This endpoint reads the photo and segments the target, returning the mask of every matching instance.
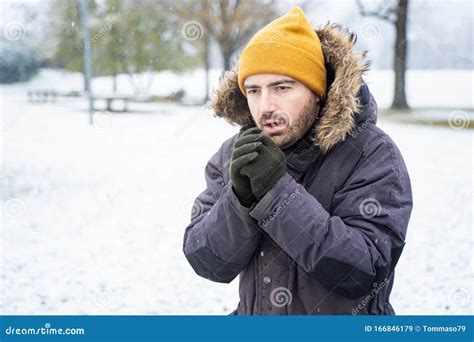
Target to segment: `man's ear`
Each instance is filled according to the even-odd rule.
[[[318,112],[316,116],[316,119],[319,120],[323,115],[323,110],[325,106],[325,100],[320,100],[322,99],[318,97],[319,101],[317,102],[318,108]]]

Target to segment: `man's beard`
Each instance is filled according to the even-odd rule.
[[[298,116],[293,122],[289,121],[287,123],[288,126],[280,132],[270,135],[275,144],[281,148],[281,149],[285,149],[291,146],[304,136],[304,135],[311,127],[315,121],[317,115],[319,111],[319,102],[318,104],[313,96],[310,101],[303,108]]]

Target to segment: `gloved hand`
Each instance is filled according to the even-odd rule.
[[[251,162],[245,164],[240,170],[240,174],[247,177],[250,181],[250,186],[252,193],[258,202],[265,195],[286,172],[286,165],[285,156],[283,152],[273,141],[269,136],[265,135],[258,129],[253,129],[253,131],[249,132],[246,137],[249,141],[261,141],[261,144],[257,148],[257,156],[255,157],[252,149],[252,153]]]
[[[248,177],[241,174],[240,172],[242,168],[252,162],[258,156],[257,149],[262,145],[261,141],[264,139],[263,134],[257,134],[261,131],[257,128],[252,128],[245,131],[242,136],[238,138],[234,145],[230,163],[230,178],[234,192],[242,205],[249,208],[256,200],[255,196],[252,193],[250,185],[250,181]]]

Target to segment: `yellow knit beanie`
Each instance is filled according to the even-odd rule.
[[[244,82],[247,77],[256,74],[266,73],[287,75],[303,83],[317,95],[324,99],[326,92],[326,70],[324,64],[324,58],[319,38],[312,27],[301,8],[295,7],[285,15],[275,20],[256,33],[242,52],[239,62],[238,82],[241,92],[246,96]]]

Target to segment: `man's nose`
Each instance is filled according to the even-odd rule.
[[[262,114],[271,113],[275,111],[276,109],[276,105],[274,99],[272,95],[269,91],[265,90],[263,90],[260,99],[260,113]]]

